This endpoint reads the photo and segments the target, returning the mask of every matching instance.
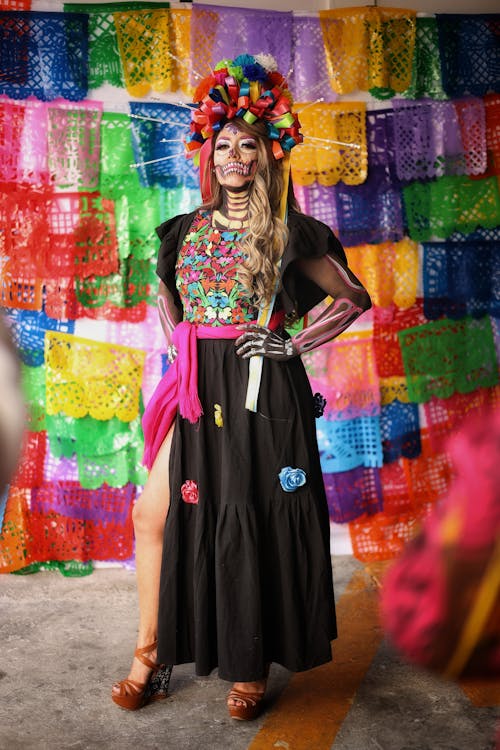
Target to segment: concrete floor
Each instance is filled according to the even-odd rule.
[[[336,642],[336,664],[299,676],[273,665],[269,681],[267,711],[253,723],[230,721],[224,705],[228,684],[213,676],[204,679],[194,676],[190,665],[174,668],[169,699],[132,713],[118,709],[108,697],[113,680],[126,677],[134,644],[137,618],[134,573],[121,569],[99,569],[86,578],[68,579],[53,571],[27,576],[0,575],[0,750],[206,750],[258,750],[280,748],[287,750],[487,750],[492,749],[495,723],[498,711],[494,704],[500,692],[490,687],[468,690],[402,664],[383,640],[365,636],[378,630],[373,611],[359,611],[359,618],[346,608],[345,638]],[[333,557],[337,596],[342,604],[351,576],[365,575],[362,565],[349,556]],[[371,639],[374,645],[373,658],[366,646]],[[351,606],[366,600],[351,598]],[[360,674],[349,684],[349,674]],[[338,712],[343,701],[346,712]],[[372,584],[366,575],[366,589]]]

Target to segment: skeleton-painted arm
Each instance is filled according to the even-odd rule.
[[[312,260],[301,259],[297,263],[299,270],[332,297],[333,301],[312,324],[291,338],[286,339],[278,333],[254,324],[242,326],[245,331],[236,341],[236,350],[238,355],[244,358],[260,355],[279,360],[285,360],[309,351],[334,338],[344,331],[359,315],[371,306],[369,295],[356,277],[338,260],[328,254],[321,258]]]
[[[369,295],[356,277],[338,260],[328,254],[319,260],[299,261],[299,268],[303,273],[314,281],[332,297],[333,301],[318,317],[313,323],[298,333],[291,339],[295,348],[299,354],[309,351],[339,335],[363,312],[371,306]]]
[[[172,333],[177,324],[181,319],[181,314],[175,304],[172,296],[163,281],[160,281],[158,292],[157,303],[160,322],[168,345],[168,358],[169,362],[173,361],[177,354],[175,347],[172,343]]]

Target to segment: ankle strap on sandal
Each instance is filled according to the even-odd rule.
[[[146,655],[150,653],[156,649],[157,645],[156,639],[152,644],[135,650],[134,656],[146,666],[156,672],[163,666],[150,660]]]

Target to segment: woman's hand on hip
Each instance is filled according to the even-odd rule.
[[[249,358],[253,356],[264,356],[274,360],[283,361],[290,359],[297,356],[298,352],[290,338],[285,338],[275,331],[273,331],[266,327],[255,324],[249,324],[239,327],[245,332],[235,340],[235,346],[237,355],[243,358]]]

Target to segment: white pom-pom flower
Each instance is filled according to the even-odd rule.
[[[263,67],[268,73],[275,72],[278,70],[277,62],[273,55],[265,53],[260,53],[254,56],[255,61]]]

